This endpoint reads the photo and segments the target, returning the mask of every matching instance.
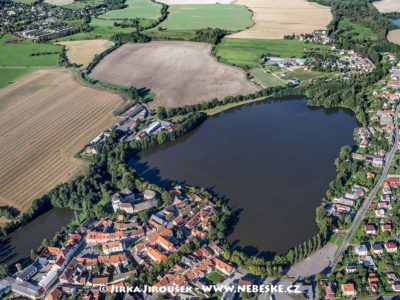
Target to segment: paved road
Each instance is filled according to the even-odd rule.
[[[349,242],[354,233],[358,228],[374,198],[386,179],[389,169],[392,163],[395,152],[396,152],[399,141],[398,126],[397,116],[399,111],[399,107],[397,107],[395,115],[395,130],[394,132],[395,136],[395,140],[392,147],[386,156],[386,161],[381,175],[378,182],[373,189],[363,204],[358,211],[355,217],[351,227],[348,231],[342,243],[338,249],[330,265],[332,271],[334,269],[340,258],[349,245]]]

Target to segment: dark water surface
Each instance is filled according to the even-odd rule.
[[[315,222],[315,211],[328,187],[330,181],[335,178],[334,162],[342,145],[353,144],[353,131],[357,124],[355,117],[349,112],[344,110],[329,110],[307,107],[305,99],[279,101],[256,103],[229,110],[209,119],[196,130],[180,139],[141,153],[140,158],[132,159],[130,163],[143,177],[155,183],[164,184],[171,180],[179,180],[189,184],[211,188],[220,196],[228,197],[230,206],[239,214],[239,220],[229,238],[241,247],[246,247],[248,251],[255,250],[281,253],[311,237],[318,231]]]
[[[400,19],[393,19],[391,20],[395,25],[400,26]]]
[[[31,250],[39,247],[45,238],[52,239],[56,232],[60,231],[61,227],[70,223],[74,215],[73,210],[67,209],[54,208],[38,217],[20,229],[12,233],[4,239],[0,241],[0,263],[14,263],[22,259],[30,256]]]

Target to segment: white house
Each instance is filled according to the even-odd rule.
[[[368,255],[368,250],[366,246],[364,245],[359,245],[354,247],[354,252],[359,256],[364,256]]]

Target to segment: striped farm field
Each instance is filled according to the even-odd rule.
[[[305,33],[310,33],[315,30],[320,29],[325,29],[332,19],[332,15],[329,8],[310,1],[304,0],[239,0],[235,3],[247,6],[253,13],[254,26],[246,30],[230,35],[234,38],[251,39],[282,39],[286,35]]]
[[[37,71],[0,90],[0,205],[9,205],[21,210],[26,210],[32,201],[46,193],[56,185],[66,181],[82,170],[83,163],[72,156],[78,151],[101,131],[111,126],[116,121],[115,114],[126,103],[119,95],[81,85],[74,78],[74,73],[68,70],[54,69]]]
[[[85,67],[92,61],[95,55],[99,54],[114,45],[114,43],[110,41],[102,39],[96,40],[90,40],[72,41],[68,41],[60,42],[58,43],[66,47],[67,55],[70,62],[78,64],[82,64]]]

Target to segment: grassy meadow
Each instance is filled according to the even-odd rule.
[[[13,82],[17,79],[21,77],[30,73],[32,69],[26,68],[0,68],[0,88],[2,88]]]
[[[303,56],[305,48],[317,48],[326,47],[326,46],[307,44],[301,41],[293,40],[271,40],[249,39],[242,39],[226,38],[216,47],[216,56],[220,58],[223,62],[243,67],[245,66],[252,67],[258,67],[260,64],[260,59],[263,54],[270,54],[282,57],[295,57],[300,58]]]
[[[220,5],[222,4],[205,4],[203,5],[171,5],[169,9],[170,14],[166,20],[160,24],[161,27],[170,30],[192,30],[203,29],[208,27],[217,28],[233,31],[243,30],[253,25],[252,16],[250,11],[245,6],[232,4]]]
[[[149,0],[128,0],[124,3],[129,7],[122,9],[116,10],[112,10],[100,16],[100,18],[105,19],[113,20],[130,19],[140,18],[141,19],[156,19],[160,17],[161,13],[161,8],[162,8],[161,4],[156,3]]]
[[[329,73],[320,72],[314,71],[308,71],[302,69],[298,69],[296,70],[285,73],[287,74],[281,77],[285,79],[291,79],[296,78],[300,80],[301,82],[317,78],[326,77],[330,75]]]
[[[102,0],[86,0],[84,1],[75,1],[72,3],[65,5],[63,5],[64,7],[72,9],[82,9],[88,6],[93,7],[103,4],[105,2]]]
[[[57,66],[59,57],[61,50],[61,46],[47,43],[35,43],[27,40],[23,40],[8,34],[0,37],[0,66],[43,66],[47,67],[52,66]]]
[[[285,81],[277,77],[272,74],[268,73],[264,70],[260,68],[252,69],[251,73],[254,78],[256,82],[264,87],[279,86],[285,85],[286,83]]]
[[[116,27],[112,24],[116,21],[94,18],[90,24],[93,30],[86,32],[80,32],[72,35],[59,38],[55,41],[70,41],[90,39],[109,39],[113,35],[119,33],[128,33],[133,32],[133,28],[126,28]]]
[[[348,18],[345,17],[340,21],[338,29],[345,32],[353,37],[354,40],[357,40],[362,41],[366,39],[370,39],[372,40],[376,39],[376,34],[368,27],[362,25],[358,23],[353,22]]]

